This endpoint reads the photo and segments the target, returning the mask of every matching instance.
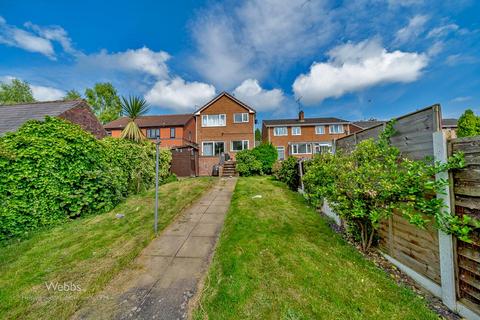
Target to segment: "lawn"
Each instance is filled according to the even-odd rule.
[[[283,184],[264,177],[253,177],[239,179],[218,246],[199,303],[194,311],[194,319],[227,319],[439,319],[436,315],[428,309],[424,301],[409,290],[395,284],[386,273],[375,266],[329,228],[327,221],[306,204],[302,196],[288,190]],[[251,198],[260,194],[263,198]]]
[[[39,231],[30,238],[15,244],[0,248],[0,319],[65,319],[74,313],[83,302],[100,290],[117,274],[129,265],[136,256],[153,238],[154,189],[143,194],[130,197],[109,213],[79,219],[48,230]],[[215,182],[212,178],[184,179],[160,186],[159,217],[159,231],[166,227],[180,211],[198,197]],[[72,289],[81,289],[71,291],[49,290],[46,284],[66,284]],[[124,218],[116,219],[116,213],[125,214]]]

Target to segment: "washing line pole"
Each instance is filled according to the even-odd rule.
[[[155,185],[155,205],[154,222],[154,226],[155,236],[157,235],[158,231],[158,200],[159,174],[159,150],[160,140],[159,135],[157,135],[156,140],[156,162],[155,166],[156,168]]]

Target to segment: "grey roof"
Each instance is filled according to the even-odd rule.
[[[445,128],[455,128],[457,127],[458,119],[450,118],[446,118],[448,119],[442,119],[442,127]]]
[[[302,120],[301,122],[298,118],[292,119],[286,119],[268,120],[264,120],[263,123],[267,126],[290,125],[294,125],[317,124],[322,124],[345,123],[349,123],[349,121],[337,118],[333,118],[331,117],[329,118],[304,118],[303,122]]]
[[[0,136],[7,132],[11,132],[15,131],[27,121],[32,119],[41,121],[44,120],[45,116],[58,116],[72,108],[82,104],[87,104],[82,100],[73,100],[69,101],[58,101],[40,102],[23,104],[9,105],[0,105]]]
[[[387,121],[379,120],[362,120],[360,121],[354,121],[353,124],[363,129],[365,129],[381,124],[385,123]]]

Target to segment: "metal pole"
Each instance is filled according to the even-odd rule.
[[[155,235],[157,235],[158,227],[158,189],[159,183],[158,179],[159,173],[159,150],[160,140],[158,135],[157,134],[156,143],[156,162],[155,166],[156,166],[155,187],[155,208],[154,223],[154,227]]]

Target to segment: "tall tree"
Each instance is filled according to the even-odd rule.
[[[122,111],[123,115],[128,117],[129,121],[121,133],[121,137],[132,140],[138,142],[146,138],[145,137],[138,126],[135,121],[138,117],[144,115],[149,111],[149,107],[144,98],[132,96],[127,99],[124,97],[122,97]]]
[[[466,137],[480,135],[480,117],[476,115],[471,109],[467,109],[460,117],[458,121],[458,126],[457,133],[458,137]]]
[[[258,142],[262,141],[262,137],[260,129],[257,128],[255,131],[255,141],[260,141]]]
[[[116,90],[111,83],[96,83],[93,88],[89,88],[85,90],[85,96],[87,101],[100,121],[104,124],[119,118],[122,111],[121,102]]]
[[[13,79],[10,83],[4,83],[0,84],[0,105],[14,104],[35,102],[32,91],[28,83],[17,79]]]
[[[72,89],[68,91],[63,99],[64,100],[75,100],[82,99],[81,94],[77,91],[74,89]]]

